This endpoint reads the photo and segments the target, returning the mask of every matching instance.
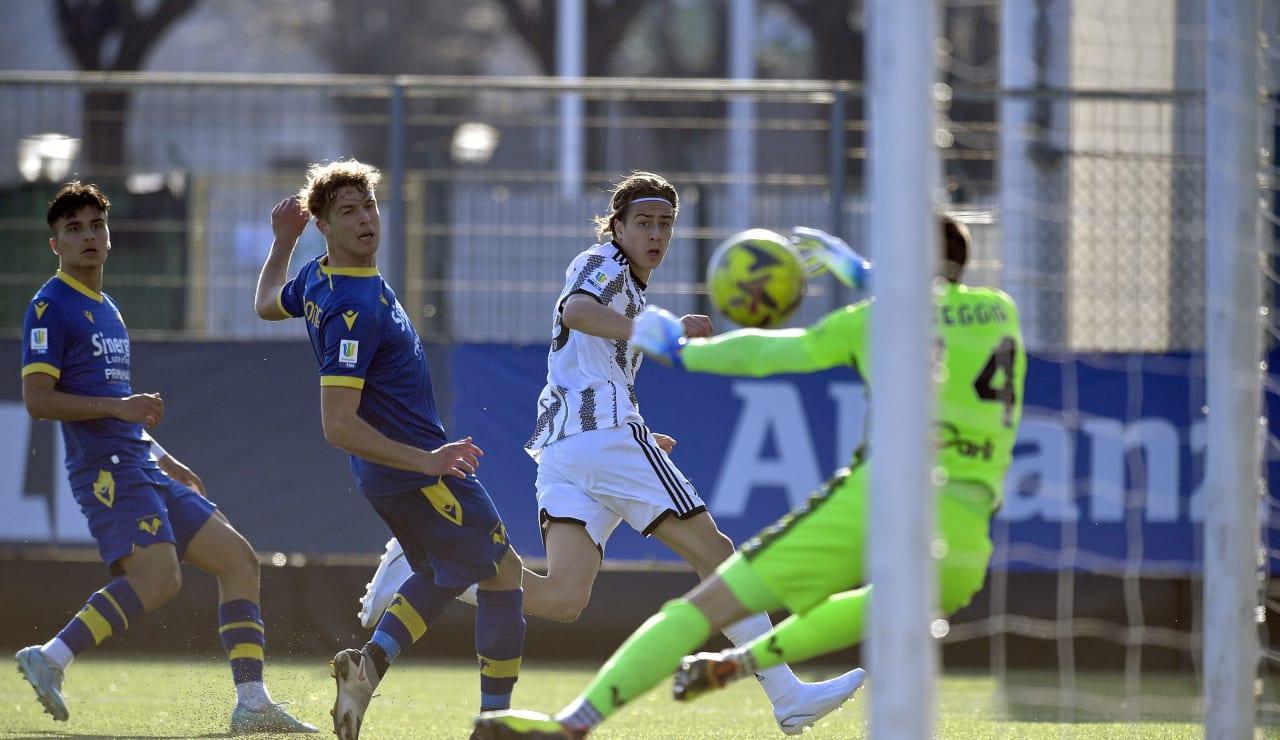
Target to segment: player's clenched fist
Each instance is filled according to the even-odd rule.
[[[682,316],[680,319],[686,337],[693,338],[699,338],[710,337],[713,331],[713,323],[710,317],[703,315],[691,315]]]
[[[296,196],[290,196],[279,203],[273,208],[271,216],[271,224],[274,238],[279,243],[292,246],[301,235],[310,219],[310,215],[299,202]]]
[[[149,428],[153,428],[159,424],[164,415],[164,402],[159,394],[151,393],[131,395],[123,399],[123,410],[119,417],[124,421],[142,423]]]

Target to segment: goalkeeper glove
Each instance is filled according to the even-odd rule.
[[[684,368],[682,352],[687,341],[681,321],[671,312],[655,306],[649,306],[634,320],[630,342],[634,346],[663,365],[680,369]]]
[[[871,266],[867,260],[855,251],[843,240],[819,229],[798,226],[792,229],[791,240],[803,257],[807,274],[811,276],[819,274],[824,271],[829,271],[845,285],[861,290],[866,287]]]

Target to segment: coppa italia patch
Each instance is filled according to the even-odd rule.
[[[357,364],[359,340],[341,340],[340,346],[339,359],[340,364],[344,366],[352,367]]]

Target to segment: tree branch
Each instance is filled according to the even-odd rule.
[[[126,22],[123,26],[123,35],[117,57],[111,69],[119,71],[129,71],[140,70],[159,39],[168,29],[196,6],[198,0],[163,0],[149,16],[140,16],[137,12],[137,7],[131,2],[124,0],[122,10],[126,16]]]

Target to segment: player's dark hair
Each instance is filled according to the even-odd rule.
[[[939,218],[941,228],[942,252],[942,263],[939,267],[939,274],[953,284],[959,282],[967,263],[969,253],[970,235],[967,227],[951,216],[943,214]]]
[[[375,167],[352,159],[332,162],[325,164],[313,164],[309,167],[307,182],[297,195],[298,201],[310,215],[318,219],[327,219],[329,211],[340,193],[347,187],[352,187],[366,194],[373,193],[380,182],[381,172]]]
[[[603,240],[606,234],[614,233],[613,225],[616,220],[625,220],[627,207],[636,200],[642,198],[660,198],[669,202],[673,208],[673,215],[678,214],[679,206],[678,194],[674,186],[661,176],[653,173],[642,171],[633,171],[630,175],[615,184],[610,198],[609,213],[593,217],[593,222],[596,228],[597,238]]]
[[[47,206],[46,221],[52,234],[56,235],[55,224],[61,219],[72,215],[84,207],[95,207],[106,215],[110,208],[110,201],[95,184],[83,184],[77,180],[62,185]]]

